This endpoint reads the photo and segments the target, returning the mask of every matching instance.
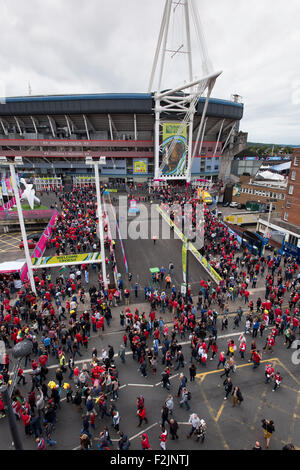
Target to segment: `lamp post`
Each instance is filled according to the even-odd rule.
[[[23,446],[22,441],[20,437],[19,430],[16,423],[16,419],[12,408],[11,401],[11,395],[17,378],[18,370],[19,365],[22,359],[30,354],[32,350],[32,342],[29,340],[24,340],[15,345],[12,349],[13,358],[17,359],[17,362],[10,386],[4,384],[0,386],[0,391],[6,411],[7,411],[9,425],[13,443],[15,450],[23,450]]]
[[[9,166],[12,179],[12,183],[14,194],[16,199],[16,203],[18,215],[22,236],[24,247],[25,256],[28,269],[28,273],[32,291],[36,294],[36,289],[32,269],[32,265],[30,252],[29,252],[27,236],[25,226],[20,200],[19,191],[17,185],[15,170],[15,166],[19,165],[23,165],[22,157],[15,157],[14,161],[8,161],[6,157],[0,157],[0,164],[5,166]]]
[[[97,201],[97,213],[98,219],[100,240],[101,252],[102,276],[103,274],[104,285],[105,289],[108,289],[108,285],[106,271],[105,254],[104,239],[103,220],[103,216],[101,200],[100,184],[99,175],[99,165],[105,165],[106,161],[106,157],[102,156],[100,158],[98,161],[94,161],[91,156],[86,156],[86,165],[90,165],[94,167],[95,181]]]

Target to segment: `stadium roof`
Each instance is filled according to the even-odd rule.
[[[131,93],[123,94],[114,93],[112,94],[87,94],[30,96],[10,97],[6,98],[4,103],[0,107],[0,116],[8,116],[10,115],[19,116],[31,114],[76,114],[81,113],[92,114],[90,113],[104,114],[108,113],[115,114],[126,114],[130,113],[145,114],[152,114],[154,106],[153,93]],[[208,105],[207,116],[240,120],[243,116],[243,104],[221,99],[211,98]],[[198,104],[197,115],[201,115],[204,108],[205,98],[200,98]]]

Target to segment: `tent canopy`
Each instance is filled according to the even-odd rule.
[[[284,181],[285,180],[284,176],[280,175],[281,174],[276,174],[272,172],[267,170],[268,171],[259,172],[257,175],[257,177],[260,177],[266,180]]]
[[[289,162],[280,163],[282,164],[275,165],[271,167],[271,170],[278,172],[285,171],[285,170],[289,170],[291,166],[291,161],[287,161]]]
[[[21,260],[2,262],[4,263],[0,263],[0,274],[7,274],[11,273],[20,272],[26,261],[25,259],[19,259]]]

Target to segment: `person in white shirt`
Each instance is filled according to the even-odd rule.
[[[194,414],[191,414],[188,422],[192,425],[192,427],[189,434],[188,433],[187,438],[189,438],[193,435],[196,430],[200,425],[201,424],[200,419],[196,413],[192,413]]]

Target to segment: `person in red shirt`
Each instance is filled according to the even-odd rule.
[[[260,362],[262,358],[262,356],[260,354],[259,350],[254,350],[252,354],[252,360],[254,365],[253,368],[257,368],[260,364]]]
[[[30,415],[29,415],[27,410],[23,411],[21,408],[20,415],[21,413],[21,418],[24,425],[25,433],[25,435],[29,435],[33,433],[32,432],[30,428],[30,423],[31,419]]]
[[[273,336],[270,334],[267,339],[267,343],[265,347],[265,351],[266,353],[269,349],[273,354],[273,348],[275,344],[275,340]]]
[[[150,446],[148,437],[146,433],[143,433],[141,437],[140,436],[142,448],[144,450],[150,450]]]
[[[274,376],[274,386],[272,390],[274,392],[278,389],[281,384],[282,380],[282,378],[279,372],[278,373],[278,370]]]
[[[272,378],[274,374],[274,367],[273,369],[272,364],[268,363],[265,368],[265,376],[266,378],[265,382],[266,384],[269,383]]]
[[[221,363],[224,367],[225,361],[226,363],[225,353],[222,351],[219,356],[219,362],[217,368],[218,370],[220,365]]]
[[[144,420],[147,425],[148,421],[146,417],[146,413],[144,405],[138,408],[137,413],[137,414],[139,418],[139,425],[138,423],[137,427],[140,427],[142,424]]]
[[[0,406],[1,418],[5,418],[6,416],[4,404],[2,400],[2,397],[0,393]]]

